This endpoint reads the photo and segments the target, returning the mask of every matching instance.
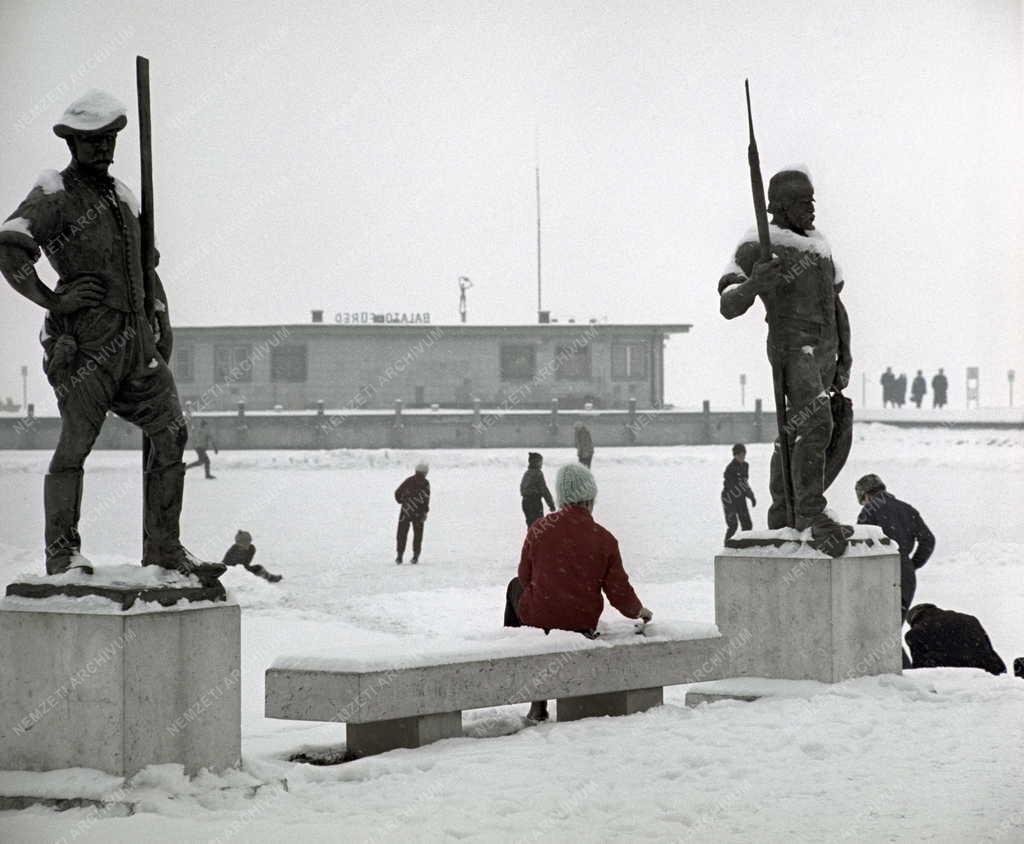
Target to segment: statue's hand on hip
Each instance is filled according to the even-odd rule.
[[[84,275],[77,278],[74,282],[55,292],[54,297],[49,309],[52,313],[64,315],[71,314],[83,308],[92,307],[101,303],[105,293],[105,286],[97,277]]]

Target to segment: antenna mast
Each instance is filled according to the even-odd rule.
[[[459,310],[461,323],[466,323],[467,319],[467,300],[466,291],[473,286],[471,280],[465,276],[460,276],[458,280],[460,289]]]
[[[537,255],[537,308],[539,316],[542,309],[542,252],[541,229],[541,202],[539,156],[539,132],[535,128],[535,176]]]

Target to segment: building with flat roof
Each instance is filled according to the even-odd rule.
[[[671,335],[689,332],[690,324],[543,323],[527,325],[408,324],[404,323],[337,324],[322,323],[251,326],[175,327],[172,365],[181,399],[199,410],[229,410],[243,400],[248,409],[308,409],[322,402],[326,408],[393,408],[397,399],[409,407],[471,407],[476,399],[485,408],[548,408],[557,397],[561,408],[625,408],[633,397],[639,408],[662,407],[664,398],[664,345]]]

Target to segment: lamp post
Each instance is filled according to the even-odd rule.
[[[741,373],[739,376],[739,380],[741,396],[741,407],[745,407],[745,390],[746,382],[747,378],[745,373]]]
[[[28,365],[21,365],[21,371],[23,391],[22,413],[27,413],[28,404],[27,399],[27,387]],[[1012,398],[1011,400],[1011,406],[1012,404]]]

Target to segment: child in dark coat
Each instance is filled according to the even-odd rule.
[[[733,459],[724,470],[721,498],[727,527],[725,541],[729,540],[736,532],[739,526],[746,532],[752,529],[752,521],[746,504],[748,497],[752,506],[756,506],[756,499],[748,483],[749,473],[749,466],[746,462],[746,450],[744,444],[738,443],[732,447]]]
[[[248,531],[240,530],[236,534],[235,541],[225,554],[222,562],[229,566],[241,565],[248,571],[270,582],[277,582],[282,579],[282,575],[269,573],[261,564],[252,565],[252,561],[256,551],[255,547],[252,543],[252,536]]]
[[[520,487],[520,491],[522,499],[522,509],[528,527],[543,516],[543,502],[547,502],[550,513],[555,510],[554,500],[547,486],[542,470],[543,455],[531,451],[528,455],[528,468],[522,477]]]

